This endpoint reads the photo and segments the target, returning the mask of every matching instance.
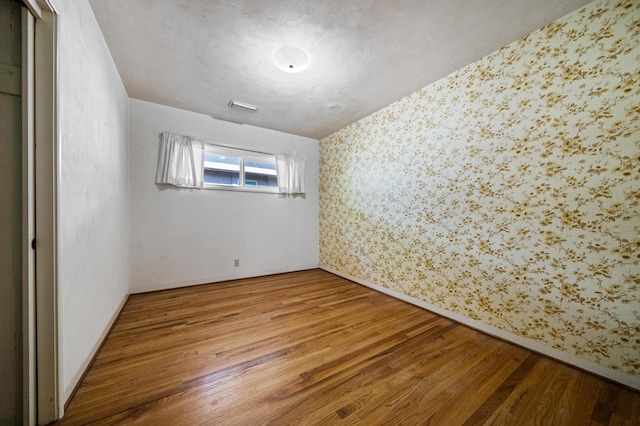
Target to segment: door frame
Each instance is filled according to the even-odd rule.
[[[36,408],[36,368],[35,291],[35,254],[29,244],[35,237],[35,178],[34,164],[35,138],[34,124],[35,86],[34,88],[35,16],[27,9],[22,7],[22,195],[22,214],[23,218],[22,239],[23,243],[22,252],[23,265],[22,284],[22,313],[23,335],[22,356],[23,360],[22,371],[23,408],[22,412],[23,424],[32,425],[37,417]]]
[[[23,177],[23,220],[23,254],[23,367],[23,409],[24,423],[29,425],[47,424],[62,417],[64,409],[60,378],[61,364],[58,335],[59,327],[59,317],[57,287],[57,215],[59,131],[58,118],[58,13],[52,0],[22,0],[35,19],[25,17],[23,29],[23,60],[31,61],[23,65]]]

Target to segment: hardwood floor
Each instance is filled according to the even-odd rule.
[[[243,425],[428,425],[640,425],[640,394],[468,328],[434,314],[320,270],[312,270],[131,296],[58,424]]]

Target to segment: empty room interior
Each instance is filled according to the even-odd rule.
[[[363,424],[640,425],[640,1],[634,0],[453,1],[311,0],[292,1],[10,0],[0,18],[21,52],[35,27],[35,148],[48,133],[48,167],[35,166],[35,237],[24,240],[29,221],[27,145],[19,130],[6,130],[17,143],[3,147],[3,180],[14,186],[3,193],[3,237],[3,279],[0,426],[19,424]],[[7,83],[15,69],[28,79],[26,58],[11,65],[2,49],[1,111],[18,111],[31,94]],[[51,65],[49,109],[40,109],[43,62]],[[30,262],[51,267],[28,284]],[[37,234],[43,214],[50,233]],[[18,129],[30,114],[23,105]]]

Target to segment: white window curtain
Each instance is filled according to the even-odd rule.
[[[279,190],[280,194],[295,195],[301,195],[305,194],[305,160],[302,156],[295,154],[279,154],[276,156],[277,162],[277,174]]]
[[[161,184],[170,184],[178,187],[195,188],[203,188],[203,180],[204,143],[187,136],[178,135],[163,131],[156,175],[156,183]]]

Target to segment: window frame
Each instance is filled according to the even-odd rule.
[[[211,143],[203,142],[204,146],[203,163],[203,189],[222,190],[244,192],[267,193],[279,193],[279,186],[277,170],[277,159],[275,154],[249,150],[241,148]],[[213,183],[204,181],[205,173],[207,169],[206,164],[206,154],[214,154],[240,158],[238,185],[232,184]],[[274,165],[273,175],[276,179],[276,186],[246,185],[246,168],[245,164],[247,161],[260,162],[266,163]]]

